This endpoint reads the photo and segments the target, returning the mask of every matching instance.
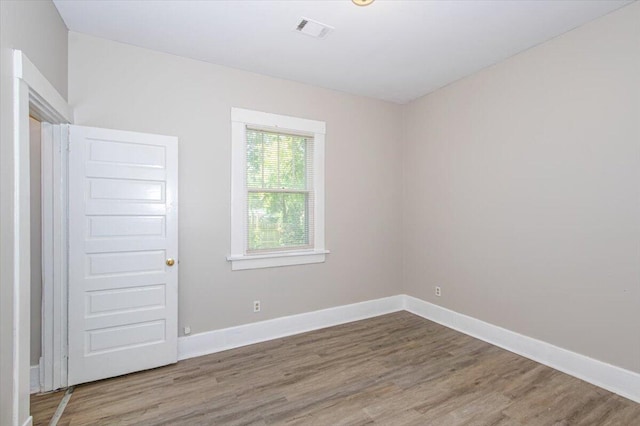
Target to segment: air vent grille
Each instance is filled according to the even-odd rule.
[[[308,18],[302,17],[299,21],[295,29],[298,32],[312,37],[321,39],[326,37],[334,28],[330,26],[313,20]]]

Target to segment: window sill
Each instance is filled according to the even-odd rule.
[[[228,256],[226,259],[232,263],[232,270],[240,270],[287,266],[298,265],[324,262],[326,254],[331,253],[327,250],[315,250],[311,251],[285,252],[253,255],[236,255]]]

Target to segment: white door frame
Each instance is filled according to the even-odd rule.
[[[12,367],[13,372],[11,397],[12,401],[12,421],[13,425],[31,424],[32,420],[29,414],[30,370],[30,232],[29,114],[43,121],[56,124],[72,123],[73,112],[68,104],[52,85],[27,57],[19,50],[14,50],[13,55],[13,162],[13,231],[12,235],[13,275],[12,283],[13,303]]]

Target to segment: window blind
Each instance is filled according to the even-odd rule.
[[[247,247],[247,253],[281,251],[313,247],[314,178],[313,173],[313,137],[306,135],[298,135],[247,127],[246,132],[246,167]]]

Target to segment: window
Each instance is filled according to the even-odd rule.
[[[327,251],[324,247],[324,144],[325,122],[316,121],[242,109],[232,108],[232,226],[231,254],[228,258],[232,263],[232,270],[248,269],[324,262]]]

